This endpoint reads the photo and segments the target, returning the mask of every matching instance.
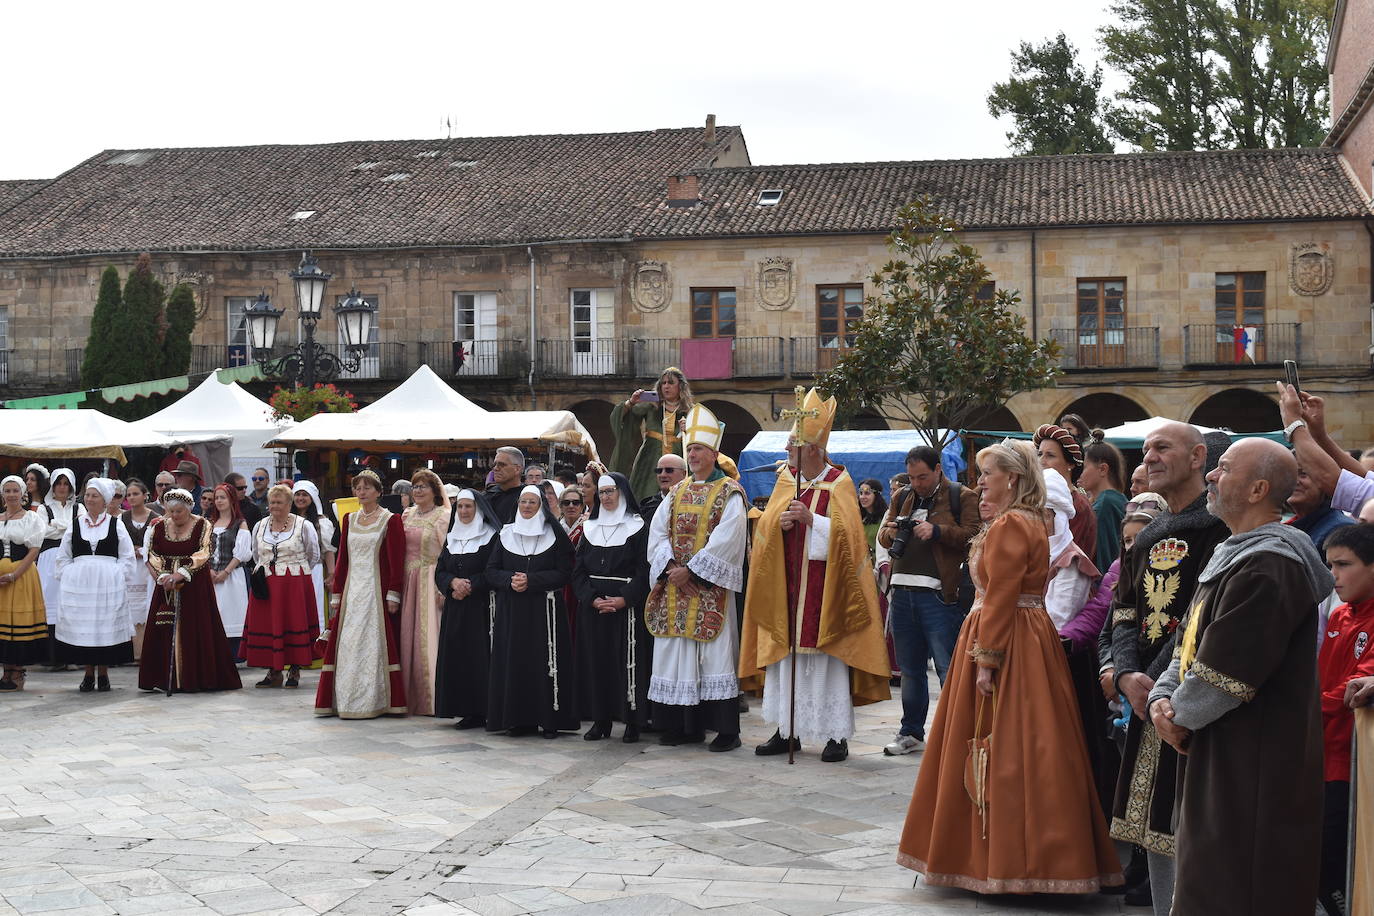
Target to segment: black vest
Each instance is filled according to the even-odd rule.
[[[85,527],[85,520],[81,519],[76,522],[72,530],[72,554],[73,558],[84,556],[105,556],[118,559],[119,554],[118,531],[118,522],[111,518],[106,534],[95,546],[93,551],[90,542],[80,533]]]

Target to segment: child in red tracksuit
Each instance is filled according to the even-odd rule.
[[[1320,890],[1320,901],[1328,914],[1340,916],[1345,913],[1345,893],[1353,712],[1346,704],[1347,684],[1355,678],[1374,675],[1374,581],[1374,525],[1361,524],[1338,528],[1329,535],[1324,545],[1328,563],[1335,578],[1335,590],[1344,603],[1330,614],[1319,655],[1319,669],[1325,757],[1324,768],[1325,792]]]

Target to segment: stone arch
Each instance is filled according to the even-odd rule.
[[[1065,406],[1054,419],[1067,413],[1075,413],[1082,417],[1094,428],[1109,429],[1127,422],[1148,419],[1150,415],[1145,408],[1132,399],[1119,394],[1107,392],[1095,392],[1078,398]]]
[[[714,413],[719,421],[725,425],[725,433],[722,444],[721,451],[733,460],[737,461],[741,452],[761,427],[760,423],[748,410],[733,402],[713,399],[699,401]]]
[[[565,408],[571,412],[587,430],[595,443],[599,454],[603,462],[608,462],[615,445],[615,438],[609,419],[614,406],[610,401],[594,398],[577,402]]]
[[[1023,427],[1014,412],[1004,404],[982,411],[969,418],[965,425],[967,429],[1006,432],[1022,431]]]
[[[889,430],[891,427],[887,419],[873,412],[860,412],[849,419],[844,428],[852,430]]]
[[[1278,405],[1274,399],[1262,393],[1247,389],[1233,388],[1218,392],[1204,399],[1192,413],[1189,422],[1202,426],[1224,428],[1243,433],[1269,432],[1283,428]]]

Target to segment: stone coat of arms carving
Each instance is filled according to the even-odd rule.
[[[1294,293],[1304,296],[1318,296],[1327,292],[1331,287],[1334,276],[1334,265],[1329,252],[1329,243],[1308,242],[1291,246],[1289,272],[1290,286]]]
[[[671,281],[668,265],[664,262],[653,260],[642,260],[634,263],[631,280],[631,299],[635,307],[642,312],[658,312],[667,308],[671,299]]]
[[[771,257],[758,262],[757,287],[760,303],[767,310],[785,310],[791,306],[795,297],[795,276],[793,259],[784,257]]]

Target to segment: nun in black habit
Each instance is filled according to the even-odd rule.
[[[638,742],[641,728],[648,725],[648,686],[654,644],[643,620],[643,604],[649,591],[646,541],[649,527],[641,517],[627,477],[619,473],[599,476],[596,502],[583,526],[583,537],[578,547],[572,585],[578,600],[576,655],[577,689],[582,719],[594,721],[583,737],[590,741],[608,737],[614,718],[625,722],[624,743]]]
[[[435,701],[435,716],[459,719],[455,728],[466,729],[486,725],[491,647],[495,615],[495,596],[486,581],[486,568],[501,526],[485,495],[466,488],[458,493],[445,542],[436,566],[435,583],[444,600],[440,624]]]
[[[494,542],[486,571],[487,584],[496,595],[492,641],[486,730],[518,735],[542,731],[544,738],[556,738],[559,731],[576,731],[580,726],[576,701],[571,634],[562,591],[570,581],[574,558],[572,546],[537,486],[525,486],[520,493],[515,521],[504,526]]]

